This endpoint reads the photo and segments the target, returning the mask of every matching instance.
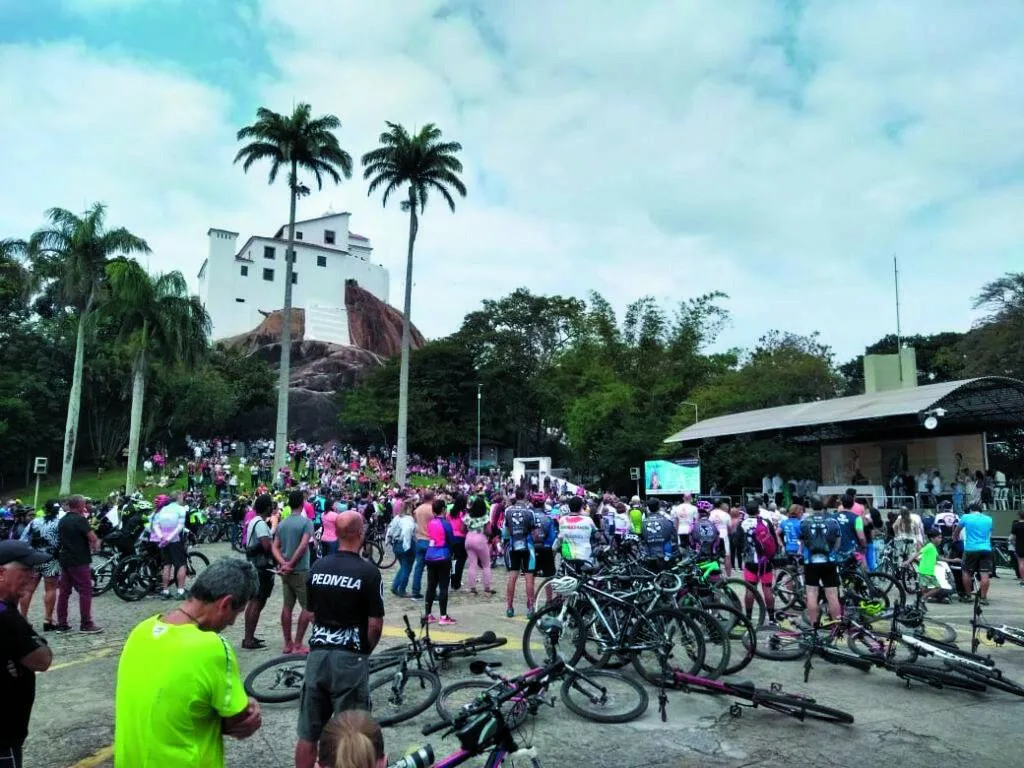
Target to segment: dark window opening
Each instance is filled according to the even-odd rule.
[[[264,259],[275,259],[276,252],[274,246],[264,246]]]
[[[266,281],[274,281],[274,270],[266,268],[263,271],[263,279]]]
[[[245,303],[245,299],[243,298],[237,298],[234,300],[238,303]]]
[[[294,272],[292,274],[292,283],[293,285],[297,283],[298,274]]]
[[[331,245],[335,244],[335,232],[331,230],[325,230],[324,235],[324,239],[325,243]]]
[[[244,265],[243,264],[240,268],[240,274],[244,277],[248,275],[248,266]]]
[[[317,267],[327,267],[327,260],[326,256],[317,256]]]
[[[303,238],[303,233],[298,231],[295,234],[295,239],[300,240],[304,239]]]

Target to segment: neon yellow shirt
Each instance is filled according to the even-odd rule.
[[[171,626],[155,615],[136,626],[127,639],[119,661],[115,701],[115,765],[142,768],[192,767],[197,768],[224,768],[224,753],[220,718],[233,716],[244,710],[248,704],[235,655],[230,645],[216,633],[202,630],[192,624]]]

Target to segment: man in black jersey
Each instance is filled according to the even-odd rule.
[[[365,525],[362,515],[356,511],[345,511],[338,516],[336,524],[339,552],[320,559],[310,568],[307,588],[309,608],[314,615],[309,643],[310,649],[301,697],[295,760],[296,768],[314,768],[318,741],[326,723],[335,713],[351,709],[370,710],[368,657],[380,640],[384,618],[383,585],[380,572],[374,564],[360,557]]]

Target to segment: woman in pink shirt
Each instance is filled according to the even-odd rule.
[[[322,515],[322,520],[321,543],[323,550],[324,556],[335,554],[338,550],[337,533],[335,523],[340,512],[345,511],[339,502],[334,502],[331,508]]]
[[[467,499],[465,495],[460,493],[455,496],[452,506],[448,513],[448,519],[451,525],[453,536],[452,554],[454,566],[451,578],[451,589],[458,591],[461,587],[463,574],[467,558],[467,551],[465,546],[467,531],[463,518],[467,509]]]

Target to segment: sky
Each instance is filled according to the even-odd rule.
[[[435,198],[420,225],[413,288],[413,322],[430,338],[455,331],[466,313],[523,285],[545,295],[601,293],[620,311],[633,299],[652,294],[665,308],[712,290],[725,291],[732,320],[718,347],[751,347],[768,329],[820,334],[843,361],[895,328],[893,256],[900,257],[903,334],[966,330],[977,317],[970,304],[981,285],[1024,266],[1024,4],[1016,0],[862,0],[558,0],[0,0],[0,236],[27,236],[53,205],[80,211],[96,200],[107,203],[110,224],[127,227],[150,241],[152,270],[181,269],[195,286],[210,227],[268,236],[288,219],[287,189],[268,185],[265,171],[233,165],[236,129],[252,121],[259,106],[287,113],[298,101],[341,118],[340,141],[355,159],[374,147],[387,119],[414,129],[432,121],[461,145],[468,196],[453,214]],[[407,221],[394,201],[385,210],[358,173],[300,202],[299,218],[350,210],[353,230],[372,238],[375,260],[391,270],[391,304],[401,306]]]

